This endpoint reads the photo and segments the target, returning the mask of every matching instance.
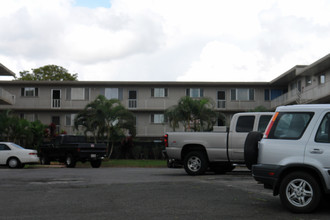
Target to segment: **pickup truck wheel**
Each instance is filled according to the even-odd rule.
[[[67,155],[66,159],[65,160],[65,164],[67,168],[74,168],[76,164],[75,158],[71,155]]]
[[[208,167],[208,162],[205,153],[198,151],[195,151],[188,153],[184,159],[184,167],[187,174],[192,175],[201,175],[205,173]]]
[[[99,168],[101,166],[102,162],[102,160],[93,160],[91,161],[90,161],[92,168]]]
[[[249,132],[245,141],[244,148],[244,158],[247,168],[251,170],[252,166],[252,165],[257,164],[258,152],[258,143],[262,138],[263,134],[260,132]]]
[[[294,172],[285,176],[280,186],[280,198],[283,205],[291,211],[297,213],[308,213],[314,211],[318,206],[321,200],[322,195],[319,183],[316,180],[313,176],[307,173],[303,172]]]

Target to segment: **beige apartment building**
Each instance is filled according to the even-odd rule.
[[[304,66],[296,66],[289,70],[270,82],[120,82],[72,81],[68,82],[58,81],[0,81],[0,110],[10,109],[20,117],[31,121],[38,120],[45,124],[56,123],[58,131],[64,130],[70,134],[78,133],[73,128],[73,122],[75,115],[100,94],[109,99],[118,98],[126,108],[133,112],[136,118],[137,137],[142,139],[159,138],[167,131],[172,130],[165,121],[164,112],[167,108],[177,104],[178,100],[185,95],[193,98],[208,97],[214,101],[216,111],[224,113],[226,117],[225,121],[218,120],[218,125],[228,125],[232,115],[237,112],[249,111],[259,106],[263,106],[268,109],[274,110],[279,105],[310,103],[329,103],[330,99],[330,54],[312,64]],[[0,74],[7,75],[13,75],[13,73],[2,65],[0,65]]]

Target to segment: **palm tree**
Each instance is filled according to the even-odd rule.
[[[78,114],[75,120],[75,124],[76,130],[80,124],[85,130],[85,135],[88,132],[92,132],[95,139],[98,137],[104,136],[107,142],[108,156],[109,157],[111,156],[114,146],[115,141],[117,141],[128,133],[129,133],[134,137],[136,132],[135,125],[135,118],[133,114],[129,111],[121,104],[119,100],[115,99],[107,100],[103,95],[99,95],[97,98],[86,106],[83,111]],[[112,143],[110,148],[110,142]]]
[[[193,99],[189,96],[185,96],[180,99],[177,105],[173,106],[166,110],[165,114],[167,117],[173,130],[178,127],[180,122],[183,126],[185,131],[189,130],[198,131],[211,130],[217,119],[219,115],[214,109],[214,105],[209,98]]]

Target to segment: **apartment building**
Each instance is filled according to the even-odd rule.
[[[330,54],[312,64],[307,66],[296,66],[289,70],[270,82],[114,82],[72,81],[68,82],[58,81],[0,81],[0,89],[9,93],[7,105],[0,105],[0,110],[10,109],[20,117],[31,121],[38,120],[45,124],[54,123],[59,131],[64,130],[72,135],[78,132],[73,129],[73,122],[75,115],[100,94],[109,99],[115,98],[120,100],[125,107],[134,113],[136,118],[137,138],[159,138],[167,131],[172,130],[165,121],[164,112],[167,108],[177,104],[178,100],[185,95],[194,98],[207,97],[214,101],[216,111],[224,113],[226,117],[225,121],[218,120],[218,125],[228,125],[231,117],[234,113],[251,110],[258,106],[263,106],[269,109],[274,109],[280,105],[300,103],[326,103],[330,101]]]

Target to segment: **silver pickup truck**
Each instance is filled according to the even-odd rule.
[[[272,112],[251,112],[247,113],[238,113],[233,116],[230,126],[229,131],[227,131],[226,127],[215,127],[213,132],[167,132],[164,137],[165,147],[164,154],[167,158],[169,168],[176,167],[176,165],[183,165],[186,172],[190,175],[200,175],[205,173],[209,168],[216,173],[223,173],[231,171],[235,168],[234,164],[244,164],[244,145],[247,134],[251,131],[255,131],[264,132],[273,114]]]

